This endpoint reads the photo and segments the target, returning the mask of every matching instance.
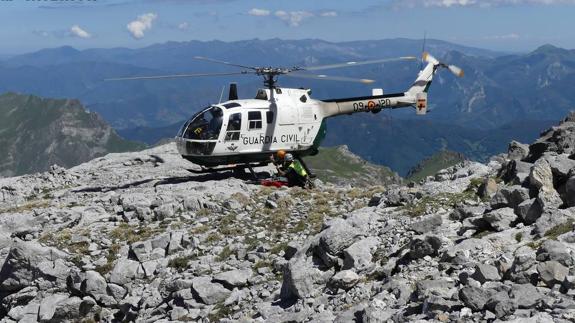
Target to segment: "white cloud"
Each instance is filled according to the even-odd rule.
[[[135,39],[140,39],[144,37],[144,32],[151,29],[153,21],[157,19],[157,14],[153,13],[147,13],[142,15],[141,15],[135,20],[131,22],[126,26],[128,30]]]
[[[83,29],[78,25],[74,25],[69,29],[70,35],[81,38],[86,39],[88,39],[92,37],[92,36],[90,33]]]
[[[189,30],[190,28],[190,24],[187,22],[183,22],[179,24],[178,24],[177,28],[181,30]]]
[[[320,16],[323,17],[337,17],[338,15],[338,13],[334,11],[328,11],[320,13]]]
[[[441,7],[445,8],[454,7],[480,7],[484,8],[505,6],[528,5],[546,5],[569,4],[575,4],[575,0],[394,0],[394,5],[397,7]]]
[[[314,14],[310,12],[304,11],[294,11],[288,12],[281,10],[275,12],[275,16],[287,23],[290,27],[295,27],[299,26],[302,21],[308,18],[314,17]]]
[[[247,12],[249,13],[248,14],[252,16],[268,16],[270,15],[270,11],[265,9],[253,8]]]

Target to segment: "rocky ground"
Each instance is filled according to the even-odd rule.
[[[313,190],[264,188],[230,176],[195,176],[184,169],[191,166],[180,158],[171,144],[136,153],[112,154],[67,170],[57,167],[46,173],[1,179],[0,234],[0,322],[123,321],[152,322],[183,321],[356,322],[459,321],[571,322],[575,320],[575,114],[547,132],[531,146],[511,142],[508,154],[494,157],[488,165],[469,162],[444,170],[416,185],[362,188],[322,185]]]

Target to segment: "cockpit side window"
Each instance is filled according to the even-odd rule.
[[[226,134],[225,141],[234,141],[239,140],[241,129],[241,113],[233,113],[235,114],[231,114],[228,121],[227,130]]]
[[[184,133],[184,138],[188,139],[203,140],[217,140],[223,121],[223,111],[218,107],[212,107],[200,113],[193,117]]]
[[[249,129],[249,130],[256,129],[261,129],[262,127],[262,115],[260,111],[250,111],[249,113],[248,111]]]

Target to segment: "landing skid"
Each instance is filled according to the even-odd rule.
[[[248,169],[250,173],[254,180],[259,180],[257,173],[252,169],[255,167],[263,167],[267,166],[270,162],[262,162],[258,163],[254,163],[231,165],[232,166],[217,167],[209,168],[203,167],[199,170],[195,169],[186,169],[195,174],[214,174],[227,171],[231,171],[235,174],[240,176],[245,174],[245,169]]]

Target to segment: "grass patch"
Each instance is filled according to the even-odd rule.
[[[218,261],[224,261],[230,258],[230,257],[233,253],[233,251],[228,247],[230,246],[225,246],[222,250],[218,255],[217,257]]]
[[[188,264],[190,260],[190,256],[181,256],[169,260],[168,265],[168,267],[176,269],[178,272],[182,272],[186,270],[188,268]]]
[[[214,232],[212,233],[210,233],[206,238],[206,242],[211,243],[215,242],[221,239],[221,237],[218,233]]]
[[[289,243],[284,242],[282,243],[276,244],[275,246],[270,249],[270,253],[274,254],[276,255],[285,250],[288,244]]]
[[[198,226],[193,228],[189,231],[191,235],[200,234],[202,234],[206,232],[210,229],[208,226],[204,225],[200,225]]]
[[[122,223],[110,232],[110,237],[114,240],[125,241],[131,244],[138,241],[146,240],[157,234],[164,232],[164,229],[160,228],[151,228],[147,226],[139,226],[137,227],[131,226],[126,223]]]
[[[465,191],[461,193],[442,193],[432,196],[425,196],[417,201],[401,207],[400,209],[412,217],[417,217],[437,212],[441,208],[452,208],[465,201],[471,199],[477,199],[474,192],[469,191]]]
[[[14,207],[3,210],[0,211],[0,213],[22,213],[38,209],[46,208],[50,206],[50,201],[48,200],[32,200],[19,206]]]
[[[537,241],[532,241],[526,244],[526,246],[527,246],[534,250],[538,250],[542,244],[543,242],[543,240],[535,240]]]
[[[222,304],[217,304],[214,308],[212,312],[208,315],[208,318],[209,322],[218,322],[223,319],[233,314],[233,311],[231,306],[226,306]]]
[[[257,262],[256,262],[254,266],[253,267],[254,270],[256,271],[261,268],[271,268],[271,263],[267,261],[261,260]]]
[[[113,264],[120,249],[120,245],[118,244],[112,244],[108,250],[107,259],[107,263],[101,266],[97,266],[95,270],[95,271],[99,272],[102,276],[110,272],[113,268]]]
[[[569,219],[564,223],[560,224],[552,228],[545,232],[544,236],[550,239],[555,240],[561,235],[569,232],[573,230],[574,225],[575,221],[573,219]]]

